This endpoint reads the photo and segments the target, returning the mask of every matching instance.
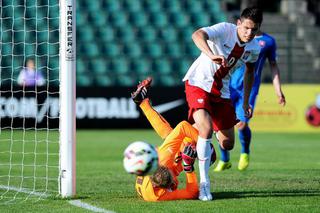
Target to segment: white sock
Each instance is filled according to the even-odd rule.
[[[200,183],[206,182],[208,183],[210,182],[209,177],[210,158],[211,156],[211,147],[210,149],[211,137],[210,139],[206,139],[199,137],[198,137],[196,149],[197,149],[197,153],[199,161],[199,167],[200,179]]]

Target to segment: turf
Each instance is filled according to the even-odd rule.
[[[77,198],[85,202],[98,207],[117,212],[287,212],[320,212],[320,133],[309,134],[305,133],[254,133],[251,152],[251,159],[249,169],[241,173],[237,169],[237,163],[239,155],[239,143],[231,153],[232,169],[220,173],[214,173],[211,168],[212,193],[215,199],[211,202],[203,202],[195,200],[148,203],[139,199],[134,190],[134,176],[126,174],[122,166],[122,152],[129,143],[138,140],[143,140],[157,145],[161,144],[161,139],[151,130],[98,130],[94,131],[81,130],[77,131]],[[34,202],[32,199],[22,202],[18,200],[9,205],[0,204],[0,212],[89,212],[86,210],[72,206],[65,200],[57,198],[48,198]],[[181,180],[181,186],[185,185],[182,177]]]

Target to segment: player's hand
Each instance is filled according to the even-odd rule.
[[[285,97],[283,93],[280,93],[282,94],[278,96],[278,102],[281,106],[285,106],[286,105],[286,101]]]
[[[226,67],[228,66],[228,63],[226,59],[223,55],[215,55],[210,59],[215,63],[221,65],[221,66]]]
[[[252,117],[252,107],[249,105],[243,104],[243,108],[245,115],[245,117],[250,118]]]
[[[187,144],[186,144],[183,151],[181,157],[182,155],[182,159],[183,167],[185,172],[193,172],[194,170],[194,163],[197,156],[196,149],[195,145],[190,143],[189,143]]]

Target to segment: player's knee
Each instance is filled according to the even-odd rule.
[[[199,132],[199,136],[203,138],[210,138],[212,137],[212,133],[213,129],[212,126],[212,120],[210,115],[206,110],[200,109],[193,114],[193,115],[195,122]]]
[[[212,124],[210,124],[203,122],[205,123],[202,123],[197,125],[199,129],[198,128],[199,134],[199,136],[203,138],[211,138],[212,136],[213,129],[212,128]]]
[[[220,144],[223,149],[229,151],[233,149],[234,145],[234,140],[226,139],[222,141],[221,140]]]
[[[190,127],[190,124],[186,121],[181,121],[177,126],[182,128],[188,126],[189,125]]]
[[[185,129],[189,128],[187,127],[192,127],[191,124],[186,121],[182,121],[176,126],[177,130],[178,128],[180,132],[183,131],[181,132],[185,132]]]
[[[238,130],[240,130],[240,131],[244,129],[249,125],[245,122],[240,121],[237,125]]]

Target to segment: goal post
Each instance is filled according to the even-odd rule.
[[[62,197],[71,197],[75,195],[76,191],[76,117],[75,113],[76,95],[76,51],[76,8],[75,0],[60,0],[60,78],[60,123],[59,121],[60,136],[60,193]]]
[[[76,149],[76,66],[76,0],[0,0],[0,7],[0,205],[29,200],[38,200],[50,197],[57,197],[70,198],[75,196],[76,190]]]

